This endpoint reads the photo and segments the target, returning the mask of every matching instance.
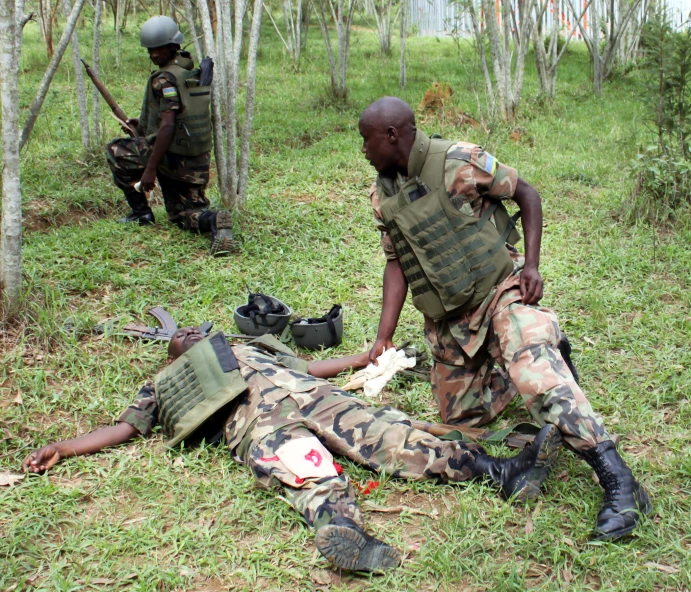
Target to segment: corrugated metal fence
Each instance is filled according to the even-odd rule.
[[[471,35],[472,27],[470,17],[459,2],[451,0],[407,0],[409,4],[409,26],[416,29],[419,36],[444,36],[454,34],[465,36]],[[550,0],[550,5],[546,11],[544,17],[546,30],[551,30],[554,19],[559,19],[561,33],[565,35],[569,34],[572,26],[577,25],[574,21],[579,15],[573,16],[568,0]],[[667,0],[667,5],[677,25],[687,21],[691,12],[691,0]],[[599,14],[607,14],[609,2],[602,0],[593,0],[599,3]],[[640,10],[641,15],[647,2],[643,0]],[[584,18],[584,26],[588,27],[588,13]],[[583,5],[583,0],[575,0],[574,4]],[[575,38],[580,38],[580,34],[576,31]],[[516,4],[515,0],[511,3]]]

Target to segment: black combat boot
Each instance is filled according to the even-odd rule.
[[[155,222],[154,214],[148,204],[146,197],[143,193],[133,190],[123,191],[128,204],[131,208],[131,212],[123,218],[117,220],[118,223],[138,222],[141,225],[149,225]]]
[[[632,473],[617,451],[613,441],[605,441],[592,448],[580,453],[598,476],[599,482],[604,491],[604,497],[602,506],[598,516],[593,536],[594,540],[613,540],[624,536],[632,531],[644,515],[651,513],[652,505],[645,490],[635,479]]]
[[[336,515],[328,524],[318,529],[316,535],[316,546],[320,553],[338,568],[353,571],[380,572],[397,567],[401,564],[400,553],[392,547],[367,534],[351,519]]]
[[[227,255],[230,251],[232,246],[232,216],[230,212],[225,210],[221,210],[217,212],[211,211],[205,211],[199,216],[198,223],[198,228],[200,233],[211,232],[211,239],[210,256],[217,256]]]
[[[539,494],[540,487],[549,475],[555,463],[561,449],[562,439],[559,429],[553,424],[547,424],[540,431],[531,445],[512,458],[497,458],[484,454],[476,458],[474,470],[474,477],[489,477],[494,483],[499,485],[505,497],[523,501],[536,498]]]

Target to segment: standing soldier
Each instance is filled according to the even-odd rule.
[[[377,339],[369,356],[373,362],[391,343],[409,286],[414,306],[425,316],[425,336],[433,357],[432,386],[444,423],[482,426],[496,417],[518,393],[539,425],[552,424],[558,427],[566,443],[595,470],[606,496],[594,532],[595,539],[616,539],[631,532],[644,514],[653,510],[647,495],[624,462],[606,430],[602,417],[595,412],[576,382],[560,351],[561,334],[555,313],[537,305],[543,294],[543,281],[538,271],[542,222],[541,200],[535,188],[517,176],[516,170],[500,163],[478,145],[432,139],[416,128],[414,112],[404,101],[387,96],[371,104],[360,116],[359,128],[363,141],[362,152],[379,174],[371,198],[387,260],[383,282],[383,306]],[[510,218],[501,200],[510,198],[517,203],[525,234],[525,258],[513,247],[519,237],[514,228],[516,216]]]
[[[183,36],[175,22],[167,16],[157,16],[145,21],[140,33],[140,44],[148,49],[149,57],[157,68],[150,76],[145,91],[140,117],[126,122],[138,129],[140,137],[115,139],[107,146],[106,155],[116,184],[124,193],[131,210],[129,214],[117,222],[136,222],[142,225],[154,224],[154,216],[146,197],[158,178],[169,220],[182,228],[211,235],[211,256],[217,256],[229,252],[232,240],[232,218],[230,212],[208,210],[210,203],[204,193],[209,180],[210,152],[212,145],[212,134],[210,112],[210,73],[194,67],[190,54],[181,50]],[[208,84],[200,85],[201,78],[209,78]]]

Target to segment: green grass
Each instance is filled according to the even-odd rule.
[[[631,187],[627,164],[646,135],[635,76],[618,79],[597,99],[589,91],[587,54],[575,44],[560,69],[557,104],[546,109],[536,100],[537,84],[530,55],[519,125],[524,141],[509,142],[507,127],[495,124],[488,133],[427,116],[420,121],[424,131],[480,142],[539,189],[546,209],[541,271],[546,279],[545,304],[555,308],[572,342],[586,392],[612,431],[622,434],[624,456],[649,489],[656,509],[631,538],[617,543],[591,543],[588,538],[602,497],[586,465],[566,452],[540,501],[523,507],[505,504],[494,490],[479,484],[447,486],[382,479],[346,461],[345,468],[358,483],[378,478],[384,485],[369,496],[379,505],[400,505],[436,512],[436,517],[365,512],[371,530],[407,554],[400,571],[372,578],[334,573],[314,551],[313,535],[276,491],[256,490],[248,469],[235,463],[223,447],[166,453],[157,437],[99,455],[65,461],[47,476],[30,476],[12,488],[0,489],[0,589],[79,590],[498,590],[688,590],[691,577],[689,521],[691,393],[690,304],[691,231],[687,228],[656,234],[647,226],[627,227],[620,222],[621,204]],[[321,314],[337,301],[345,306],[344,344],[320,357],[357,352],[376,335],[383,261],[365,193],[374,175],[360,154],[357,115],[372,99],[395,93],[416,106],[432,81],[446,81],[454,90],[454,105],[477,116],[476,103],[461,62],[473,63],[466,48],[460,57],[452,40],[409,38],[409,88],[398,89],[397,58],[380,58],[374,33],[359,29],[353,32],[348,104],[327,105],[328,72],[319,30],[312,26],[302,71],[295,75],[268,25],[261,50],[249,199],[236,225],[237,252],[225,259],[208,259],[208,240],[159,222],[154,228],[123,227],[112,220],[125,209],[101,156],[81,153],[70,59],[63,63],[23,159],[26,227],[24,264],[28,311],[17,325],[3,327],[0,414],[0,471],[15,470],[35,447],[109,424],[163,361],[161,344],[132,342],[117,334],[94,336],[89,330],[97,321],[145,319],[148,306],[164,305],[182,325],[210,320],[233,333],[232,310],[245,299],[245,286],[281,297],[301,316]],[[103,77],[128,114],[136,115],[148,66],[133,26],[124,33],[123,69],[105,63]],[[47,60],[34,24],[27,25],[21,80],[21,106],[27,109]],[[427,384],[392,389],[386,399],[421,418],[438,420]],[[396,337],[423,346],[421,316],[407,304]],[[104,57],[115,56],[111,26],[104,28]],[[116,123],[104,116],[105,138],[117,136]],[[79,30],[84,55],[89,55],[89,27]],[[511,420],[528,416],[514,403]]]

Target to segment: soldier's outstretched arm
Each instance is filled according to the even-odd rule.
[[[341,358],[313,361],[308,364],[308,373],[313,376],[320,378],[332,378],[345,371],[350,369],[357,370],[365,367],[369,362],[369,351]]]
[[[525,237],[525,265],[521,275],[520,288],[524,304],[536,304],[543,297],[543,281],[538,270],[539,266],[542,230],[542,212],[541,199],[534,187],[519,177],[513,197],[520,209],[522,224]]]
[[[107,447],[113,446],[127,442],[139,434],[138,430],[130,424],[122,422],[115,425],[100,429],[75,439],[49,444],[31,453],[21,465],[24,472],[40,473],[50,469],[59,461],[64,458],[96,453]]]
[[[398,259],[391,259],[386,262],[383,281],[383,297],[382,310],[377,337],[369,355],[370,362],[376,364],[376,359],[385,351],[393,346],[393,338],[401,311],[407,295],[408,284],[402,268]]]

